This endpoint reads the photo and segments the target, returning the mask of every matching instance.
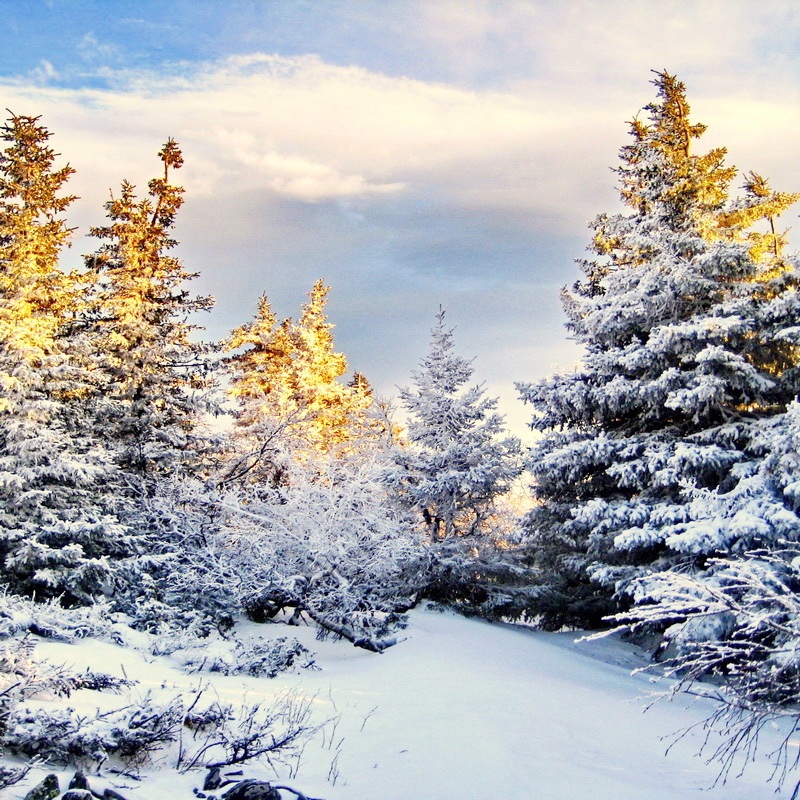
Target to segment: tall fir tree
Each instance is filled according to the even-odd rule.
[[[190,333],[198,327],[188,322],[189,315],[212,307],[213,297],[191,297],[184,284],[196,275],[187,272],[179,260],[167,254],[177,243],[172,237],[176,215],[183,202],[183,188],[170,183],[170,171],[179,169],[184,164],[179,146],[170,138],[158,154],[164,166],[163,176],[149,181],[147,198],[137,199],[134,186],[124,181],[119,195],[106,204],[110,225],[92,229],[92,235],[105,241],[97,252],[87,258],[87,266],[96,286],[92,317],[95,346],[102,358],[105,406],[101,422],[103,435],[116,445],[118,464],[136,491],[150,491],[151,480],[191,465],[208,442],[198,426],[204,411],[213,410],[211,361],[207,347],[191,340]]]
[[[413,374],[414,387],[401,390],[401,397],[408,417],[406,434],[407,444],[398,448],[395,457],[396,467],[388,473],[387,480],[395,486],[405,504],[418,513],[424,522],[431,542],[437,543],[460,536],[486,533],[486,522],[496,498],[506,492],[522,470],[519,440],[505,435],[503,418],[494,411],[498,400],[485,397],[483,386],[466,387],[474,369],[469,361],[455,354],[452,331],[445,327],[445,311],[439,310],[433,330],[429,354],[421,363],[421,369]]]
[[[86,601],[111,588],[110,560],[130,553],[130,538],[114,513],[116,504],[105,488],[115,473],[106,448],[94,437],[86,408],[92,399],[91,364],[78,321],[83,299],[80,280],[58,269],[58,257],[70,234],[62,215],[74,198],[61,192],[73,170],[68,166],[53,168],[56,155],[48,144],[50,134],[35,117],[13,115],[1,130],[6,147],[0,155],[0,429],[0,556],[3,584],[12,590],[44,598],[60,596],[66,603]]]
[[[591,258],[581,263],[587,277],[562,295],[569,328],[587,352],[577,370],[519,387],[523,398],[536,408],[532,426],[543,434],[530,459],[539,502],[526,520],[532,559],[541,577],[535,609],[547,626],[596,625],[625,598],[632,579],[679,564],[702,570],[709,557],[758,544],[757,531],[731,528],[712,537],[701,535],[692,518],[703,511],[690,501],[695,490],[724,494],[764,456],[757,431],[771,417],[782,412],[800,388],[795,331],[800,317],[795,266],[782,256],[779,234],[754,232],[753,223],[773,219],[798,197],[772,192],[762,178],[749,176],[745,198],[729,203],[729,187],[736,171],[724,164],[725,149],[694,156],[690,146],[706,129],[691,122],[683,84],[667,73],[657,73],[658,100],[646,107],[649,120],[631,122],[632,143],[621,149],[620,192],[629,212],[596,218]]]

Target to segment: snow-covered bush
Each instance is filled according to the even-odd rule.
[[[136,766],[146,763],[153,755],[178,738],[184,717],[180,698],[164,704],[155,703],[147,694],[140,702],[112,711],[85,716],[68,707],[55,709],[19,707],[10,713],[1,739],[3,747],[14,755],[35,756],[57,763],[98,766],[114,755],[125,763]]]
[[[203,671],[218,672],[226,675],[239,674],[272,678],[283,672],[295,669],[306,669],[314,667],[313,654],[295,638],[280,637],[267,640],[262,639],[246,642],[240,640],[221,642],[228,647],[214,647],[207,644],[174,653],[174,657],[178,659],[190,673]]]
[[[286,607],[307,615],[325,631],[345,637],[357,645],[379,651],[395,641],[393,631],[402,626],[404,612],[416,603],[426,573],[426,553],[403,511],[395,506],[380,480],[381,462],[359,454],[357,458],[327,457],[297,465],[291,483],[281,486],[227,486],[214,493],[202,484],[185,482],[182,487],[184,505],[215,510],[217,529],[207,532],[195,546],[185,550],[171,579],[172,591],[187,596],[226,598],[229,612],[245,611],[262,622]]]
[[[102,637],[111,633],[115,621],[109,602],[101,600],[85,607],[63,608],[57,599],[39,602],[5,592],[0,592],[0,640],[22,632],[29,632],[39,636],[67,641],[90,637]]]
[[[79,689],[100,689],[117,691],[129,685],[128,681],[114,678],[103,673],[86,672],[78,675],[63,665],[54,665],[47,661],[35,658],[35,641],[30,637],[5,640],[0,643],[0,703],[5,703],[4,707],[7,712],[16,701],[44,693],[64,697]]]
[[[140,555],[119,565],[120,584],[113,606],[127,615],[131,626],[135,629],[163,635],[177,634],[184,641],[176,647],[188,646],[190,637],[205,635],[215,629],[229,627],[231,623],[230,613],[239,611],[233,590],[222,582],[200,587],[182,579],[185,569],[196,569],[198,560],[215,537],[219,521],[219,511],[211,500],[214,495],[213,484],[207,484],[188,477],[175,476],[155,483],[151,494],[141,498],[138,511],[141,528],[148,532],[142,538]]]
[[[430,563],[429,576],[423,593],[426,599],[449,606],[468,616],[479,616],[489,619],[517,619],[525,617],[531,604],[531,592],[535,590],[531,578],[531,573],[520,557],[521,540],[520,519],[530,506],[530,498],[526,487],[520,483],[517,494],[513,491],[494,500],[492,512],[484,519],[484,529],[471,534],[454,536],[439,542],[428,544]]]
[[[64,738],[83,724],[71,711],[33,710],[25,707],[24,702],[40,695],[68,697],[75,691],[83,689],[102,691],[120,692],[129,687],[132,682],[105,674],[88,671],[78,674],[64,665],[56,665],[35,657],[35,639],[29,635],[21,638],[9,638],[0,642],[0,749],[12,754],[47,760],[52,757],[60,747],[66,748],[63,754],[88,755],[96,750],[83,741],[78,750],[72,749],[74,743],[65,742]],[[31,765],[14,770],[5,770],[0,777],[0,788],[22,779]]]
[[[153,600],[144,600],[138,612],[128,622],[131,628],[151,634],[146,640],[146,650],[153,655],[168,655],[184,649],[206,646],[221,632],[233,626],[233,621],[228,617],[215,619],[201,610],[192,610],[168,605],[162,602]]]
[[[125,681],[102,680],[108,676],[71,676],[64,671],[43,678],[29,664],[24,667],[31,674],[21,680],[31,692],[13,685],[4,689],[0,684],[0,750],[12,755],[95,769],[111,759],[127,767],[141,767],[163,751],[175,759],[175,766],[183,771],[196,767],[236,764],[263,757],[277,759],[298,757],[305,745],[327,722],[315,723],[311,721],[312,698],[302,698],[292,693],[283,693],[268,706],[254,705],[239,707],[214,700],[208,703],[202,688],[178,696],[164,696],[163,692],[127,696],[123,705],[114,709],[86,714],[69,707],[47,708],[25,705],[20,701],[29,696],[44,691],[68,695],[76,688],[121,688]]]
[[[330,719],[317,723],[312,720],[313,697],[303,697],[290,691],[277,696],[269,707],[258,704],[236,708],[227,704],[213,703],[204,707],[193,703],[185,712],[176,765],[183,772],[197,767],[220,767],[243,763],[260,758],[280,762],[298,761],[308,742],[329,724]]]

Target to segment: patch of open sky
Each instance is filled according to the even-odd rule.
[[[324,3],[301,0],[269,2],[262,0],[174,0],[168,4],[158,0],[37,0],[25,3],[0,0],[0,19],[6,32],[5,46],[0,49],[0,77],[35,76],[52,84],[72,88],[106,88],[111,78],[103,69],[175,71],[183,63],[200,63],[259,52],[290,57],[315,53],[328,63],[344,66],[355,65],[371,71],[432,81],[460,83],[462,69],[454,64],[449,48],[436,47],[417,32],[417,4],[392,0],[333,1]],[[471,88],[505,82],[509,75],[508,59],[480,59],[470,65]],[[531,56],[529,52],[519,66],[522,74],[530,71]]]

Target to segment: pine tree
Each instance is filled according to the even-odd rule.
[[[369,428],[365,413],[371,402],[371,390],[362,375],[347,386],[338,380],[348,371],[346,357],[333,349],[332,325],[327,321],[324,311],[328,288],[318,280],[297,324],[288,319],[278,322],[266,297],[262,297],[254,320],[234,330],[224,346],[229,350],[247,348],[227,359],[231,375],[231,394],[238,402],[234,435],[244,449],[244,459],[235,465],[234,474],[245,468],[253,479],[266,471],[275,479],[285,475],[280,451],[287,448],[297,456],[334,452],[350,446],[367,432]]]
[[[236,451],[229,460],[226,480],[234,481],[246,478],[250,482],[264,481],[273,486],[283,482],[286,476],[286,456],[284,445],[288,437],[287,429],[300,421],[291,405],[292,383],[290,379],[294,352],[291,319],[285,319],[279,324],[266,295],[261,295],[255,319],[232,331],[222,346],[227,350],[241,351],[227,359],[230,382],[229,394],[237,401],[233,433],[233,440]]]
[[[364,415],[371,402],[370,394],[363,379],[349,386],[338,381],[348,370],[347,358],[333,349],[333,325],[328,322],[325,312],[325,305],[330,289],[320,279],[311,290],[308,303],[304,304],[301,316],[294,330],[295,355],[294,360],[294,390],[292,401],[305,412],[307,419],[305,435],[312,446],[323,452],[334,450],[360,438],[365,432]]]
[[[691,123],[683,84],[664,72],[654,80],[660,100],[646,107],[650,121],[630,123],[633,142],[621,150],[620,192],[630,212],[595,219],[592,258],[581,263],[587,278],[562,295],[570,329],[587,350],[578,370],[518,388],[537,411],[532,426],[544,433],[531,458],[539,504],[527,518],[532,557],[542,576],[536,612],[544,615],[545,625],[598,625],[637,575],[688,562],[701,569],[707,557],[754,545],[753,532],[741,531],[704,539],[692,523],[698,507],[690,502],[692,489],[724,493],[760,459],[757,431],[767,418],[782,412],[800,388],[794,329],[800,319],[794,266],[782,258],[779,235],[753,233],[752,223],[773,218],[798,196],[773,193],[762,179],[750,176],[745,199],[729,203],[729,186],[735,172],[724,164],[724,149],[693,156],[690,145],[706,128]]]
[[[55,154],[48,144],[50,134],[35,117],[13,115],[1,131],[7,146],[0,156],[0,382],[0,554],[4,584],[15,592],[35,593],[38,598],[61,596],[65,602],[85,601],[110,587],[110,559],[129,553],[129,538],[113,512],[115,503],[104,489],[114,471],[104,446],[92,436],[85,405],[93,396],[84,343],[75,319],[82,302],[79,280],[58,270],[58,256],[70,233],[61,215],[74,198],[61,192],[73,171],[70,166],[54,169]]]
[[[428,356],[421,363],[421,370],[414,373],[414,387],[401,390],[401,397],[408,416],[407,445],[397,449],[396,468],[389,473],[388,480],[395,485],[405,503],[420,514],[425,523],[431,542],[441,542],[455,537],[483,533],[495,499],[507,491],[511,482],[521,474],[520,442],[512,437],[504,437],[503,417],[494,412],[498,400],[486,398],[483,386],[465,387],[473,372],[471,362],[453,353],[453,334],[445,326],[445,312],[441,310],[437,315]]]
[[[170,170],[182,167],[183,159],[178,145],[170,138],[158,154],[164,166],[164,176],[148,182],[149,198],[137,199],[134,186],[123,181],[120,196],[106,203],[110,225],[93,229],[92,235],[106,241],[97,252],[87,258],[87,266],[96,283],[92,320],[96,348],[102,355],[103,393],[106,400],[102,422],[103,434],[116,444],[118,464],[140,491],[152,479],[190,464],[205,441],[197,426],[204,411],[214,408],[208,397],[212,386],[208,348],[191,340],[190,332],[198,327],[187,322],[188,315],[213,306],[213,297],[190,297],[183,284],[195,276],[186,271],[180,261],[166,253],[177,244],[171,236],[177,213],[183,202],[183,189],[170,183]]]

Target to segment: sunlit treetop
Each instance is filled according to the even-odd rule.
[[[372,401],[371,389],[365,377],[357,373],[348,385],[341,381],[348,368],[346,356],[334,350],[333,326],[327,319],[325,304],[330,288],[320,280],[314,285],[297,323],[287,319],[279,323],[265,295],[261,297],[254,320],[233,330],[224,347],[229,350],[244,349],[228,358],[231,375],[230,394],[239,401],[236,424],[241,436],[264,435],[264,425],[281,425],[290,430],[295,449],[321,453],[345,446],[365,435],[370,427],[364,415]]]
[[[71,233],[62,215],[76,196],[62,193],[63,186],[75,171],[68,165],[55,169],[56,153],[47,145],[51,134],[39,122],[39,117],[12,115],[0,129],[0,136],[7,145],[0,155],[0,265],[0,293],[7,311],[13,304],[12,316],[17,319],[38,318],[30,323],[32,338],[54,336],[53,327],[72,307],[71,281],[58,269],[58,258]]]
[[[90,230],[92,235],[103,240],[97,252],[87,257],[88,274],[95,284],[92,315],[96,345],[102,357],[110,397],[116,402],[115,435],[127,451],[122,463],[143,475],[174,459],[184,458],[190,442],[198,442],[194,434],[200,412],[198,399],[209,385],[209,364],[204,346],[191,340],[190,332],[198,327],[186,321],[191,313],[212,308],[213,297],[191,297],[184,284],[193,277],[179,260],[166,253],[177,244],[171,234],[177,213],[183,202],[183,188],[171,183],[171,170],[180,168],[184,161],[177,143],[170,138],[158,154],[164,168],[163,175],[148,182],[148,196],[139,200],[133,185],[124,180],[119,195],[105,203],[110,224]]]

